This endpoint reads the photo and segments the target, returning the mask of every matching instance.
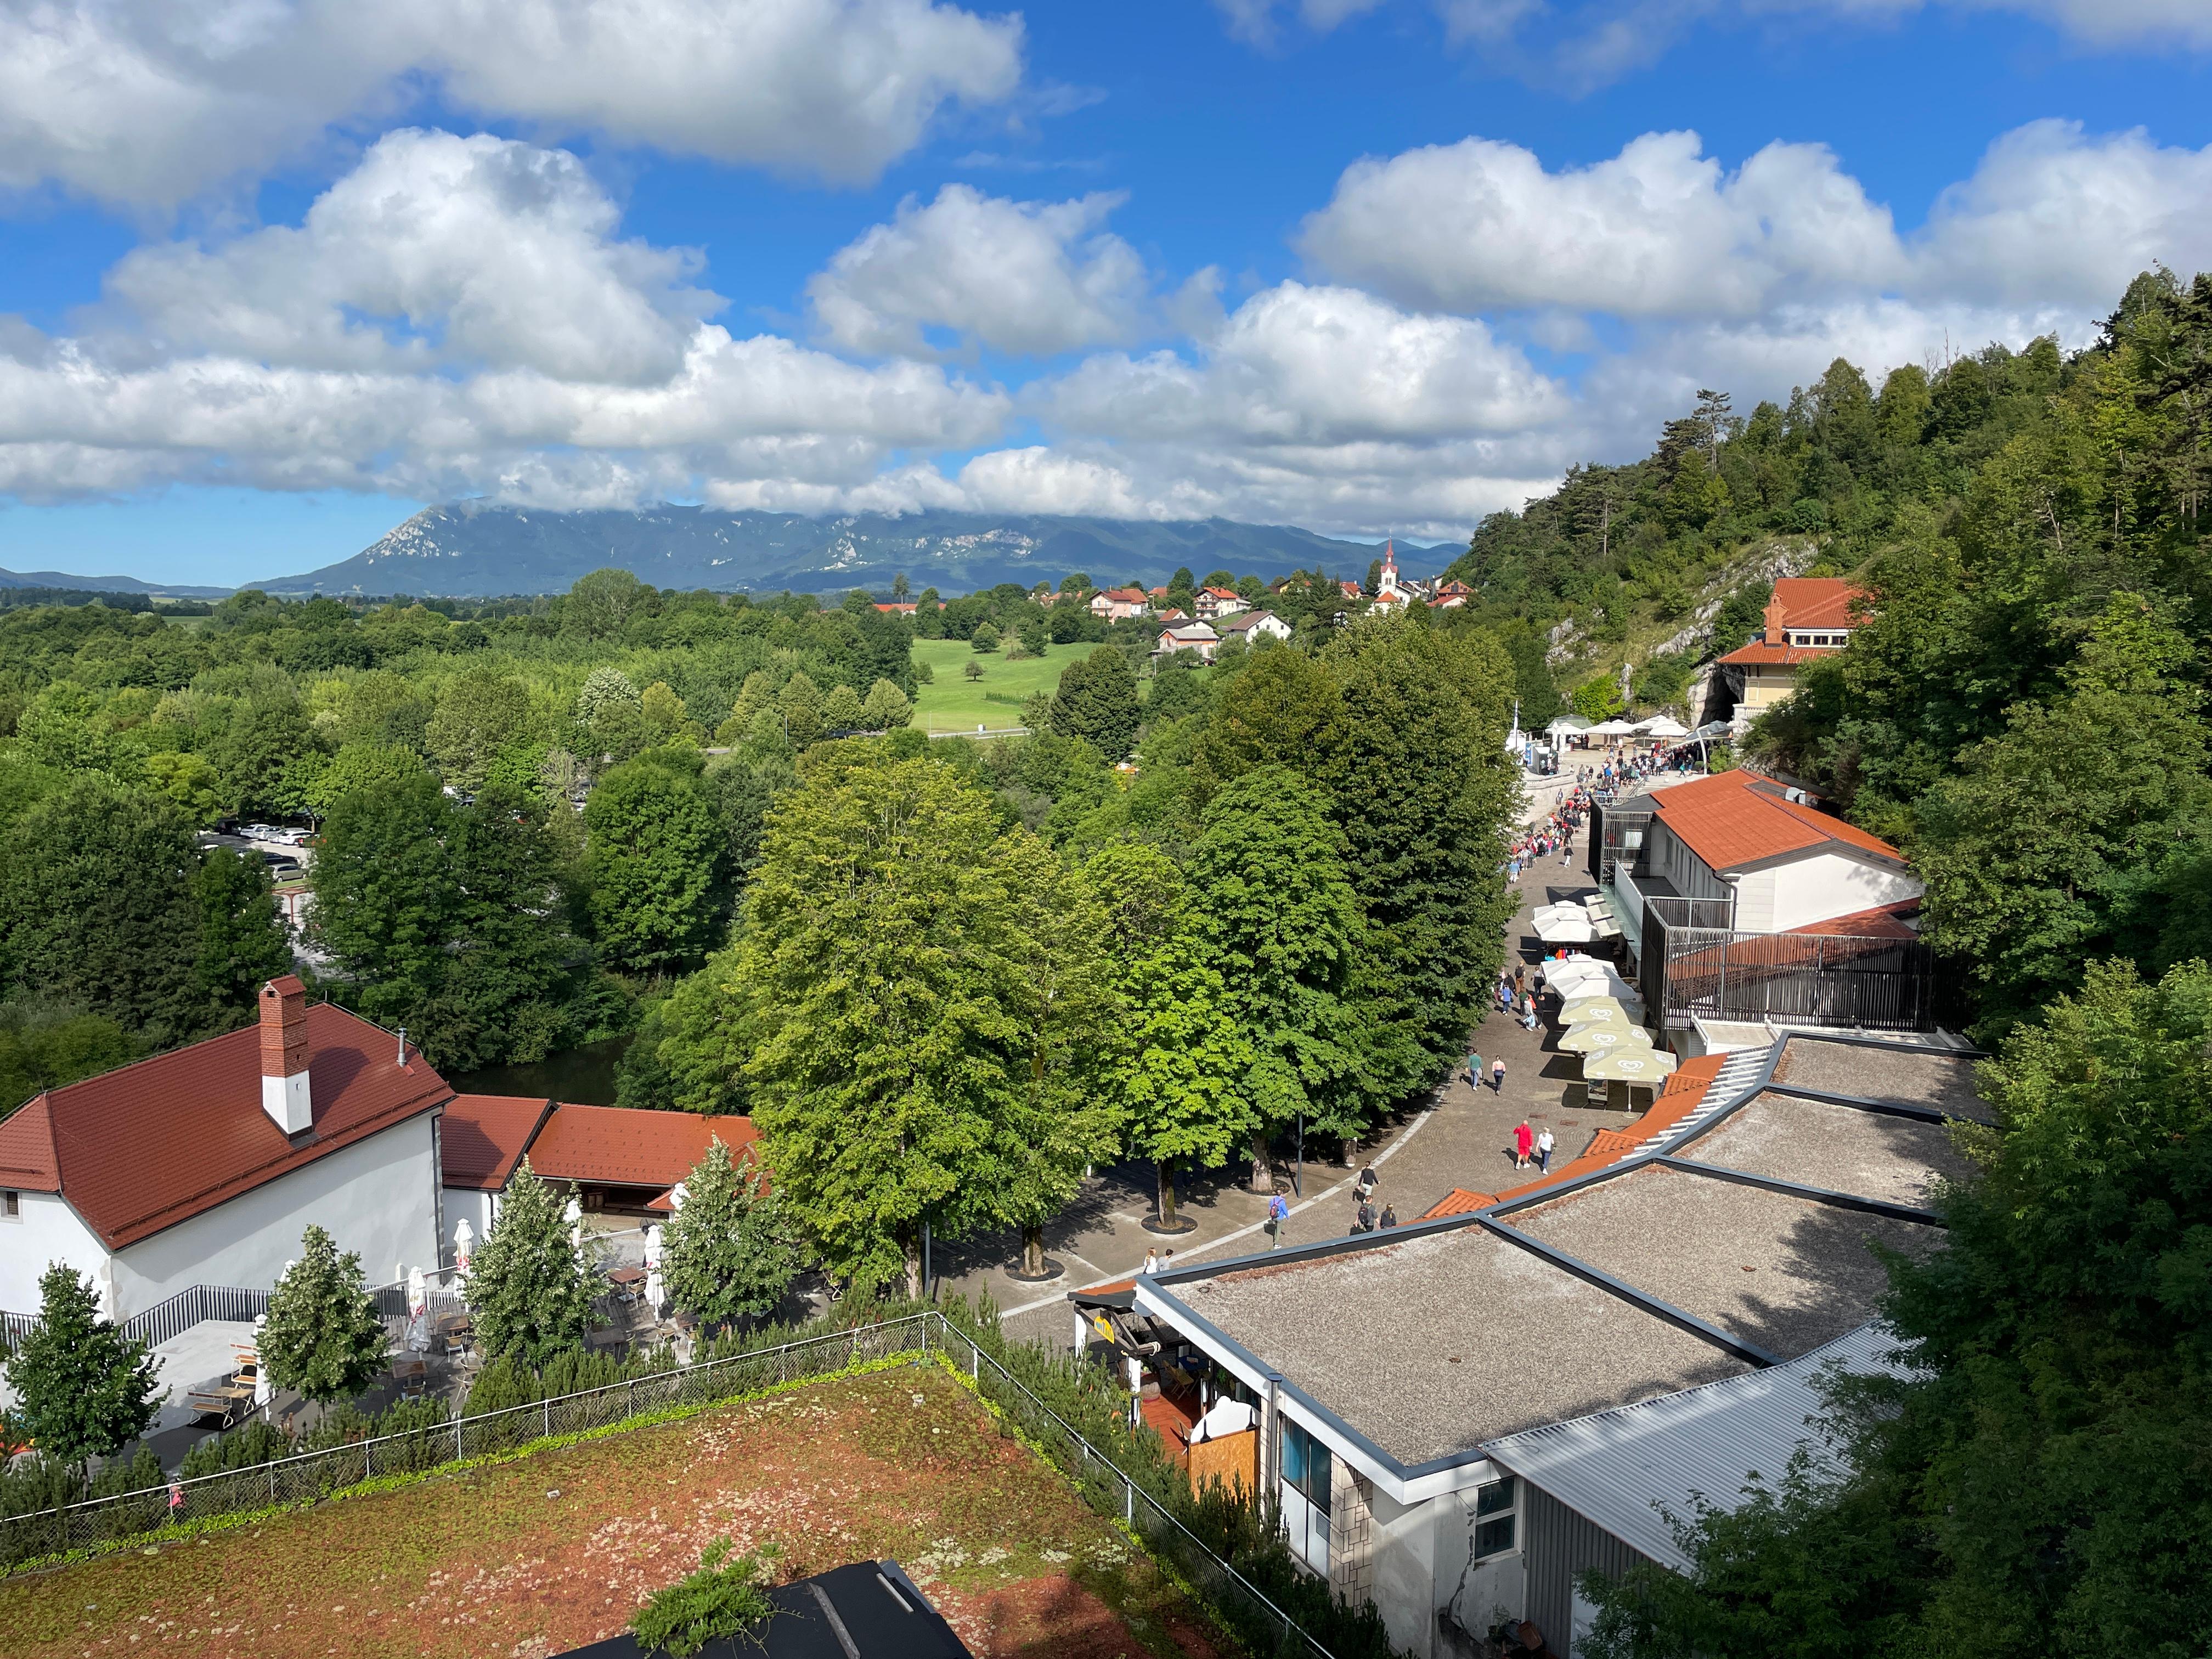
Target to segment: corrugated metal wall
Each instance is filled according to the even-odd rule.
[[[1647,1558],[1523,1479],[1522,1485],[1521,1515],[1527,1566],[1526,1617],[1535,1623],[1553,1652],[1565,1655],[1571,1630],[1572,1586],[1576,1574],[1593,1568],[1615,1577]]]

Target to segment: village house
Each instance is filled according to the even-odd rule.
[[[526,1156],[537,1176],[562,1185],[574,1182],[585,1212],[629,1215],[641,1221],[671,1212],[670,1191],[684,1180],[714,1141],[720,1140],[740,1164],[750,1156],[757,1137],[750,1118],[630,1109],[513,1097],[459,1095],[447,1106],[443,1139],[442,1179],[447,1262],[452,1261],[454,1226],[465,1216],[478,1240],[489,1231],[501,1198]]]
[[[1217,586],[1201,588],[1194,599],[1195,614],[1200,620],[1212,623],[1251,609],[1249,604],[1232,588]]]
[[[1989,1121],[1973,1091],[1972,1055],[1916,1043],[1797,1035],[1765,1049],[1714,1060],[1647,1119],[1650,1132],[1505,1196],[1460,1193],[1408,1226],[1150,1275],[1077,1296],[1076,1308],[1172,1388],[1194,1375],[1252,1408],[1255,1425],[1208,1452],[1245,1460],[1235,1478],[1276,1498],[1297,1558],[1347,1600],[1375,1606],[1395,1647],[1419,1656],[1471,1655],[1498,1620],[1532,1620],[1553,1653],[1577,1654],[1592,1614],[1573,1584],[1580,1571],[1686,1565],[1656,1504],[1691,1513],[1694,1495],[1732,1507],[1756,1471],[1771,1480],[1802,1445],[1821,1450],[1806,1421],[1822,1368],[1887,1368],[1893,1341],[1875,1322],[1887,1279],[1870,1243],[1917,1257],[1942,1244],[1934,1183],[1969,1174],[1951,1139],[1954,1121]],[[1347,1311],[1357,1309],[1358,1340],[1346,1340]]]
[[[1160,631],[1153,656],[1159,657],[1186,652],[1195,653],[1202,661],[1212,662],[1218,650],[1220,637],[1213,628],[1201,621],[1185,620],[1172,622]]]
[[[1861,619],[1857,612],[1869,596],[1847,581],[1832,578],[1784,578],[1775,581],[1760,637],[1717,659],[1724,685],[1734,702],[1733,726],[1741,732],[1759,714],[1790,696],[1802,665],[1844,648]]]
[[[297,1255],[306,1226],[319,1224],[379,1275],[396,1264],[429,1266],[438,1260],[441,1119],[453,1091],[405,1039],[330,1003],[309,1006],[299,979],[287,975],[262,988],[258,1024],[38,1095],[0,1124],[0,1308],[29,1314],[40,1306],[39,1279],[50,1263],[64,1262],[91,1278],[109,1317],[125,1321],[203,1285],[266,1290]]]
[[[1221,623],[1218,630],[1222,640],[1243,639],[1249,645],[1256,645],[1262,638],[1287,641],[1292,635],[1291,627],[1273,613],[1266,611],[1249,611],[1231,617]]]
[[[1093,615],[1109,621],[1127,620],[1143,616],[1150,605],[1147,596],[1142,590],[1133,587],[1103,589],[1091,595],[1088,606]]]

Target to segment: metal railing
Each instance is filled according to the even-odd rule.
[[[270,1292],[237,1287],[195,1285],[121,1322],[118,1328],[125,1337],[155,1347],[201,1322],[216,1319],[249,1322],[267,1312]]]
[[[30,1335],[40,1322],[40,1316],[3,1311],[0,1311],[0,1353],[11,1352],[15,1344]]]
[[[379,1476],[429,1470],[546,1437],[605,1427],[667,1408],[707,1405],[782,1384],[828,1376],[860,1363],[906,1357],[924,1364],[935,1351],[967,1374],[976,1390],[1071,1478],[1091,1507],[1129,1526],[1154,1553],[1170,1561],[1249,1648],[1284,1659],[1333,1659],[1329,1649],[1175,1516],[1137,1475],[1116,1463],[941,1313],[933,1310],[672,1370],[481,1415],[429,1419],[422,1426],[116,1496],[0,1519],[0,1573],[30,1561],[129,1539],[179,1520],[203,1519],[318,1498]]]

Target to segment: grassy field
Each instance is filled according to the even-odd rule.
[[[957,1383],[932,1367],[844,1378],[649,1428],[65,1569],[0,1582],[0,1655],[52,1658],[149,1651],[238,1656],[547,1656],[619,1632],[650,1593],[686,1574],[711,1540],[777,1548],[776,1577],[786,1582],[854,1560],[893,1557],[906,1565],[977,1656],[1075,1659],[1215,1659],[1225,1650],[1187,1600],[1120,1530],[1083,1505],[1058,1473],[1011,1437]]]
[[[996,730],[1022,725],[1021,703],[1038,691],[1056,690],[1060,675],[1068,663],[1097,647],[1091,643],[1050,646],[1046,657],[1010,661],[1000,653],[977,654],[966,641],[953,640],[918,640],[911,647],[915,662],[930,665],[934,683],[919,687],[915,724],[936,732],[972,732],[980,721]],[[963,672],[970,662],[982,665],[983,678],[970,682]]]

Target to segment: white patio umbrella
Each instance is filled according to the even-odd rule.
[[[1622,1048],[1648,1049],[1652,1046],[1642,1028],[1609,1021],[1599,1021],[1577,1026],[1561,1036],[1558,1045],[1560,1050],[1590,1054],[1608,1053]],[[1585,1076],[1589,1076],[1586,1061]]]
[[[1689,736],[1688,729],[1670,716],[1661,714],[1642,723],[1642,728],[1645,734],[1656,738],[1670,740]]]
[[[1611,964],[1587,957],[1571,957],[1563,960],[1547,960],[1539,964],[1550,986],[1562,991],[1593,980],[1602,982],[1613,975]]]
[[[664,1281],[659,1269],[657,1264],[648,1271],[644,1290],[645,1298],[648,1307],[657,1312],[666,1299]]]
[[[469,1220],[465,1216],[458,1222],[454,1234],[455,1258],[458,1270],[465,1276],[469,1270],[472,1258],[474,1238],[474,1231]]]
[[[1626,721],[1615,718],[1606,721],[1590,729],[1587,735],[1594,737],[1615,737],[1633,735],[1635,728]]]
[[[1585,1059],[1583,1073],[1587,1080],[1656,1084],[1676,1069],[1677,1062],[1672,1053],[1645,1046],[1628,1047],[1615,1046],[1599,1054],[1592,1054]]]
[[[406,1279],[408,1306],[410,1314],[419,1315],[427,1308],[427,1284],[425,1275],[422,1268],[418,1267],[410,1271]]]
[[[1594,941],[1598,936],[1596,929],[1586,917],[1547,916],[1537,918],[1534,929],[1541,939],[1547,943],[1587,943]]]

